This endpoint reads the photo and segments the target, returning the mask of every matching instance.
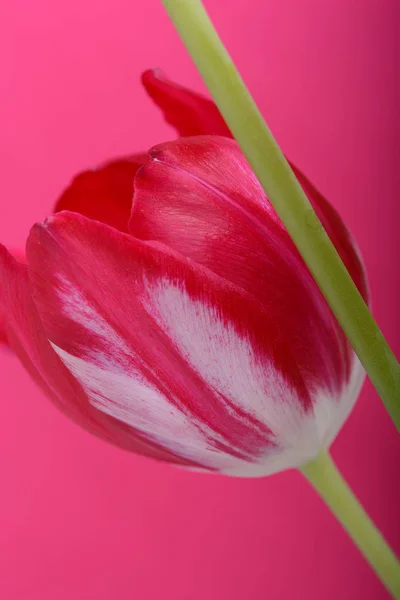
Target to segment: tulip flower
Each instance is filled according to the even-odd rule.
[[[33,227],[26,247],[27,266],[14,260],[3,248],[1,254],[1,303],[10,342],[26,368],[58,407],[82,426],[117,445],[137,453],[189,467],[240,476],[260,476],[307,463],[331,444],[356,400],[365,373],[306,266],[234,140],[213,134],[230,134],[213,103],[166,80],[159,72],[146,72],[143,78],[146,88],[181,135],[190,136],[155,147],[148,153],[117,160],[77,176],[56,205],[56,214]],[[353,239],[336,212],[299,171],[295,172],[363,296],[368,297],[365,272]]]
[[[77,176],[58,201],[54,215],[32,229],[26,248],[27,263],[17,260],[0,245],[0,306],[9,342],[28,372],[60,410],[93,434],[126,450],[183,467],[241,477],[258,477],[297,466],[326,500],[390,590],[397,590],[397,559],[349,491],[326,452],[353,407],[365,373],[293,242],[212,102],[167,80],[158,70],[143,74],[145,87],[180,135],[186,136],[143,153],[112,161]],[[355,243],[336,211],[293,164],[292,169],[364,299],[368,301],[366,273]],[[309,230],[319,225],[310,213]]]

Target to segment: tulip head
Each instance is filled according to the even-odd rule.
[[[34,378],[58,407],[91,432],[125,449],[182,466],[237,476],[261,476],[306,463],[331,444],[354,404],[364,377],[362,368],[291,239],[233,139],[214,135],[195,135],[155,147],[147,154],[116,162],[76,178],[58,204],[58,212],[33,228],[27,244],[27,265],[15,261],[3,248],[0,253],[1,294],[0,300],[11,345]],[[353,239],[336,212],[295,166],[295,173],[365,300],[368,295],[365,272]],[[187,124],[183,131],[182,119],[197,122],[195,133],[203,133],[211,103],[160,78],[170,103],[181,103],[179,127],[184,134],[194,133]],[[213,108],[208,122],[215,128],[218,117]],[[128,202],[128,190],[133,190],[133,203]]]

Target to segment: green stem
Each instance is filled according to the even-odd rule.
[[[178,31],[226,122],[240,146],[261,184],[300,252],[364,367],[399,431],[400,427],[400,368],[397,361],[319,220],[269,129],[256,106],[225,48],[219,38],[200,0],[161,0]]]
[[[317,491],[346,530],[356,545],[375,571],[382,582],[396,600],[400,600],[400,563],[379,531],[372,522],[360,504],[336,467],[328,452],[323,452],[314,460],[303,466],[300,470]]]

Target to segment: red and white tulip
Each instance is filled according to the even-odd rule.
[[[122,448],[179,465],[237,476],[260,476],[304,464],[330,445],[355,403],[364,375],[361,366],[292,241],[212,102],[165,80],[157,71],[144,74],[145,87],[183,137],[152,149],[148,154],[122,159],[76,177],[59,202],[55,214],[31,230],[26,249],[27,265],[17,262],[4,248],[0,249],[0,303],[9,342],[32,376],[59,408],[87,429]],[[366,276],[356,246],[339,215],[295,166],[294,171],[364,298],[368,299]]]

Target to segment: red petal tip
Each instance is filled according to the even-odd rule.
[[[148,80],[154,78],[162,80],[165,79],[165,74],[163,70],[161,68],[157,67],[153,67],[153,68],[148,69],[142,73],[141,79],[143,84],[146,85],[146,84]]]

